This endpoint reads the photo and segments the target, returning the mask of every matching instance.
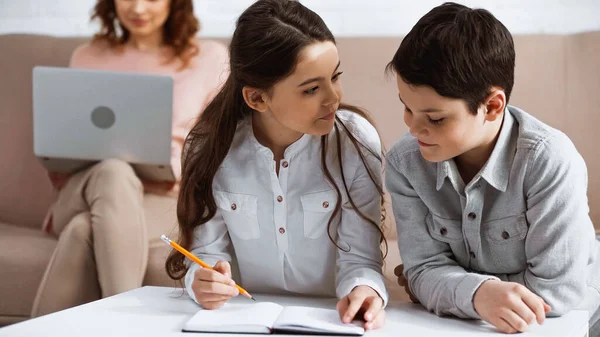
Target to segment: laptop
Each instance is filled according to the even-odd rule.
[[[173,85],[172,77],[165,76],[38,66],[33,68],[33,121],[34,153],[40,160],[43,166],[51,172],[74,173],[105,159],[116,158],[130,163],[138,176],[143,180],[172,182],[176,179],[171,164]]]

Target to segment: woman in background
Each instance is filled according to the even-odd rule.
[[[226,48],[218,42],[196,39],[200,24],[193,13],[193,0],[98,0],[91,17],[100,21],[102,30],[91,41],[77,48],[71,58],[70,67],[77,68],[151,74],[171,76],[174,80],[172,147],[172,166],[178,181],[171,184],[141,181],[128,163],[115,159],[105,160],[89,168],[69,176],[49,173],[53,186],[58,190],[57,200],[49,211],[44,230],[60,239],[48,266],[36,297],[32,315],[37,316],[77,305],[82,302],[79,286],[82,270],[73,270],[73,266],[84,266],[86,259],[94,264],[102,297],[110,296],[142,286],[148,259],[148,239],[143,205],[144,193],[177,196],[181,171],[180,159],[184,139],[205,106],[227,76],[228,57]]]

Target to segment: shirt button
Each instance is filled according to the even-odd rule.
[[[279,227],[279,232],[280,234],[284,234],[285,232],[285,230],[282,226],[280,229]]]
[[[470,257],[474,259],[476,258],[476,257],[475,253],[471,251],[470,253]]]
[[[282,202],[283,201],[283,197],[282,196],[278,196],[277,199],[278,202]]]
[[[502,238],[506,240],[510,238],[510,234],[506,231],[503,231],[502,236]]]
[[[447,229],[446,227],[442,227],[440,230],[440,234],[443,236],[445,236],[447,233]]]
[[[287,168],[289,165],[287,161],[285,161],[282,163],[282,167],[284,168]]]
[[[324,201],[322,205],[323,207],[324,208],[328,208],[329,207],[329,203],[330,202],[326,201],[325,202]]]
[[[468,218],[471,220],[475,220],[477,217],[475,213],[472,212],[468,214]]]
[[[231,205],[231,209],[235,211],[237,209],[237,205],[235,203]]]

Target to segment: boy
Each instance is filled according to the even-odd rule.
[[[559,316],[574,308],[590,311],[590,327],[596,320],[594,313],[600,303],[600,263],[597,258],[599,248],[588,212],[587,195],[587,170],[583,160],[568,137],[521,110],[508,104],[514,80],[515,53],[511,33],[487,10],[469,8],[455,3],[447,3],[433,9],[418,22],[404,39],[388,67],[396,73],[399,97],[405,107],[404,119],[411,132],[399,140],[387,154],[386,185],[392,197],[404,270],[398,281],[425,307],[439,315],[452,315],[464,318],[481,318],[507,333],[523,331],[535,321],[541,324],[547,315]]]

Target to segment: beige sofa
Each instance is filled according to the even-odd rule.
[[[0,145],[0,326],[29,318],[36,292],[47,264],[57,244],[57,239],[40,231],[42,221],[53,194],[45,172],[32,153],[32,117],[31,70],[34,65],[67,66],[71,51],[86,39],[25,35],[0,35]],[[512,103],[521,107],[548,123],[563,130],[571,137],[586,160],[589,172],[589,194],[592,219],[600,226],[600,174],[600,158],[598,126],[600,122],[600,32],[565,36],[519,36],[515,37],[517,52],[517,71]],[[403,123],[401,106],[398,101],[393,78],[385,79],[384,69],[399,44],[400,38],[343,38],[338,41],[344,75],[345,101],[367,107],[373,113],[387,148],[407,130]],[[145,199],[146,218],[150,229],[150,259],[144,284],[172,286],[177,284],[167,278],[163,268],[164,259],[169,249],[159,241],[159,235],[165,232],[173,234],[176,224],[174,199],[162,199],[148,194]],[[400,262],[391,210],[388,214],[388,229],[389,251],[385,271],[392,298],[406,300],[408,296],[394,283],[393,268]],[[82,303],[99,298],[99,291],[92,258],[92,264],[72,268],[87,268],[79,288]]]

